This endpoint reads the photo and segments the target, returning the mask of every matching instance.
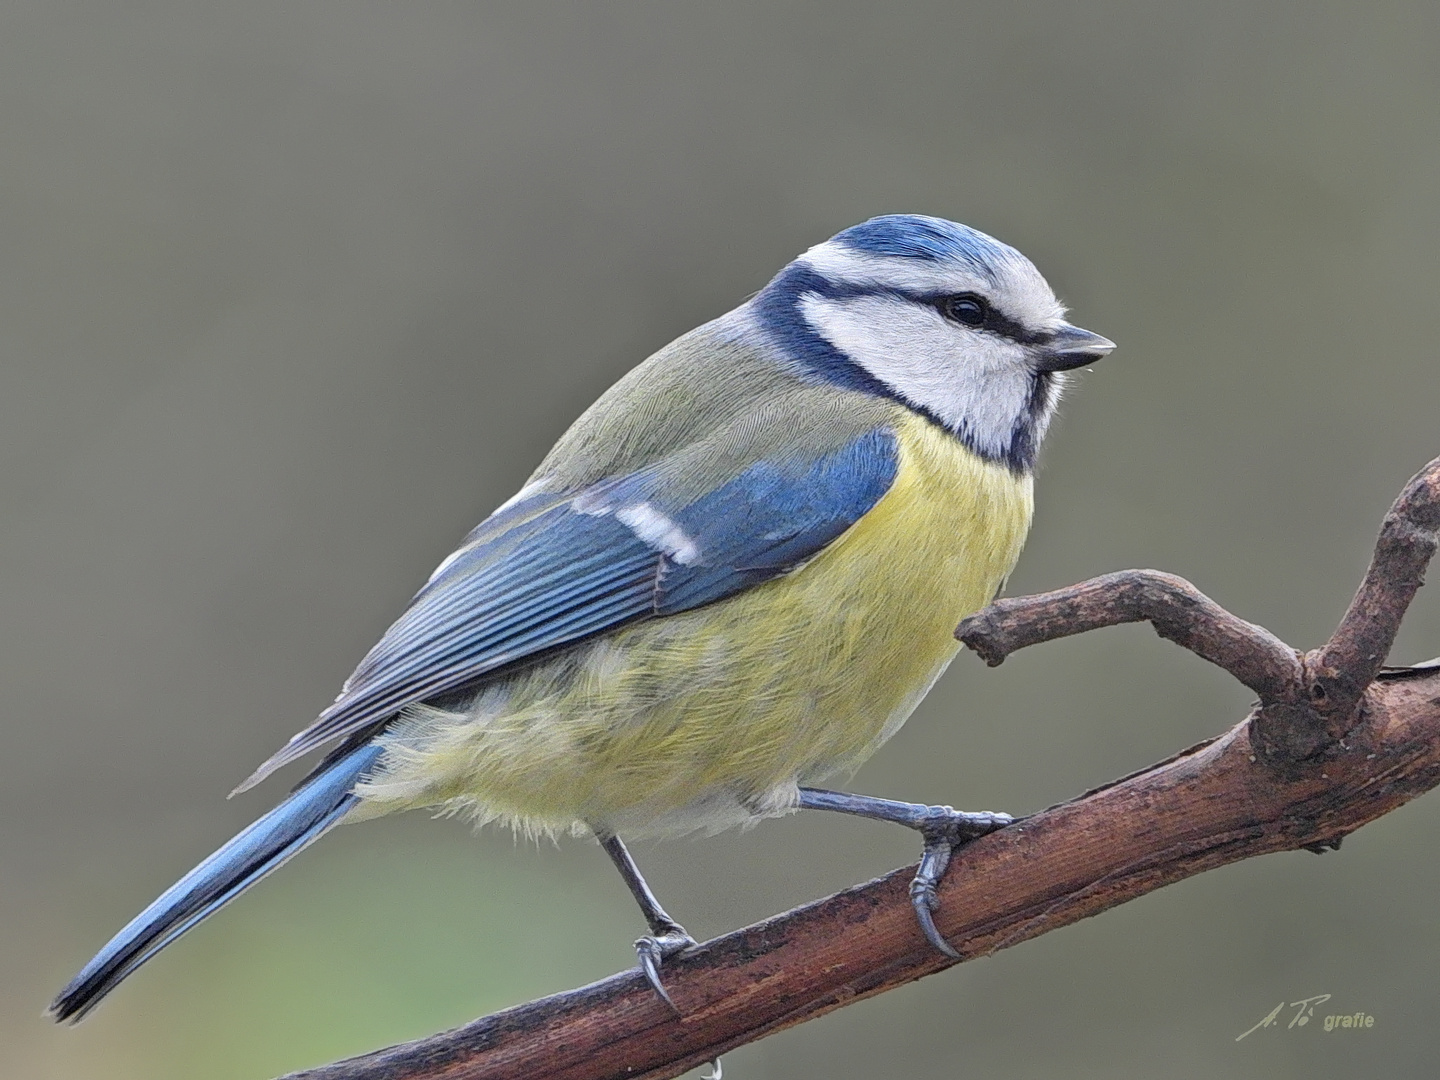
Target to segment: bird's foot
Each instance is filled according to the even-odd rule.
[[[959,812],[948,806],[930,806],[812,788],[801,787],[798,792],[800,808],[832,811],[894,823],[919,831],[925,841],[921,863],[909,891],[918,921],[926,939],[941,953],[956,959],[960,956],[939,933],[932,914],[938,906],[937,886],[948,866],[955,849],[968,842],[1010,825],[1016,820],[1011,815],[992,812]]]
[[[679,1017],[680,1012],[663,985],[660,976],[660,969],[665,960],[696,944],[695,940],[678,924],[672,923],[662,929],[657,927],[655,934],[639,938],[635,944],[640,969],[651,987],[666,1005]]]
[[[933,913],[938,907],[937,885],[947,869],[954,851],[964,844],[1012,824],[1015,819],[1009,814],[990,812],[961,812],[947,806],[927,806],[920,818],[912,826],[920,831],[924,840],[922,859],[909,891],[918,922],[925,937],[939,952],[958,960],[961,955],[942,937],[934,923]]]

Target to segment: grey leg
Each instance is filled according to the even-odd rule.
[[[934,923],[933,912],[938,905],[936,887],[951,859],[954,849],[967,842],[1011,824],[1015,820],[1008,814],[989,812],[968,813],[955,810],[948,806],[929,806],[810,788],[800,788],[799,807],[834,811],[899,824],[919,831],[925,841],[918,871],[910,886],[910,896],[923,933],[929,942],[940,952],[957,959],[961,956],[939,933]]]
[[[656,993],[678,1016],[679,1011],[660,981],[660,968],[664,960],[695,944],[694,940],[683,927],[666,913],[644,879],[629,852],[617,836],[597,834],[597,838],[616,866],[639,906],[652,933],[637,940],[635,946],[641,970]]]

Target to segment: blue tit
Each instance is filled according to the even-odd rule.
[[[566,432],[523,487],[463,540],[354,671],[335,702],[244,782],[241,791],[322,746],[331,749],[286,800],[210,856],[122,929],[53,1001],[51,1016],[78,1019],[141,964],[339,823],[425,806],[533,833],[593,833],[616,863],[652,931],[636,944],[641,968],[662,998],[661,963],[694,942],[649,890],[620,837],[713,831],[811,807],[895,821],[921,832],[925,851],[912,894],[921,928],[939,950],[951,951],[932,923],[936,883],[956,844],[1010,822],[1006,814],[972,814],[824,790],[814,785],[854,770],[898,730],[958,651],[952,628],[995,596],[1015,565],[1032,516],[1032,472],[1067,371],[1105,357],[1114,343],[1070,324],[1049,285],[1022,253],[972,228],[930,216],[890,215],[863,222],[804,252],[748,302],[672,342],[623,377]]]

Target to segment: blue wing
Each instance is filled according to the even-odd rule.
[[[392,717],[407,705],[435,697],[515,661],[641,619],[679,613],[726,597],[801,565],[855,523],[888,491],[897,470],[897,439],[889,429],[877,428],[828,454],[806,460],[760,461],[709,493],[678,507],[668,500],[655,470],[645,470],[566,495],[538,493],[500,510],[472,533],[359,665],[332,706],[256,771],[238,791],[322,744]]]

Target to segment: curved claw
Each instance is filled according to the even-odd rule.
[[[695,940],[681,928],[677,927],[673,931],[654,936],[646,936],[636,940],[635,946],[640,968],[650,986],[659,997],[678,1017],[681,1013],[662,984],[660,976],[660,969],[664,960],[696,944]]]
[[[973,813],[957,812],[948,807],[934,807],[934,819],[921,828],[925,843],[921,861],[909,890],[916,916],[924,936],[936,950],[953,959],[960,960],[962,955],[950,945],[939,932],[932,914],[938,907],[937,885],[945,873],[955,849],[972,840],[1012,824],[1014,820],[1009,814],[990,812]]]
[[[923,874],[924,865],[922,861],[922,872],[913,879],[910,888],[912,904],[923,935],[936,950],[954,959],[961,960],[961,954],[950,945],[939,932],[934,922],[933,912],[938,906],[938,898],[934,880],[926,880]]]

